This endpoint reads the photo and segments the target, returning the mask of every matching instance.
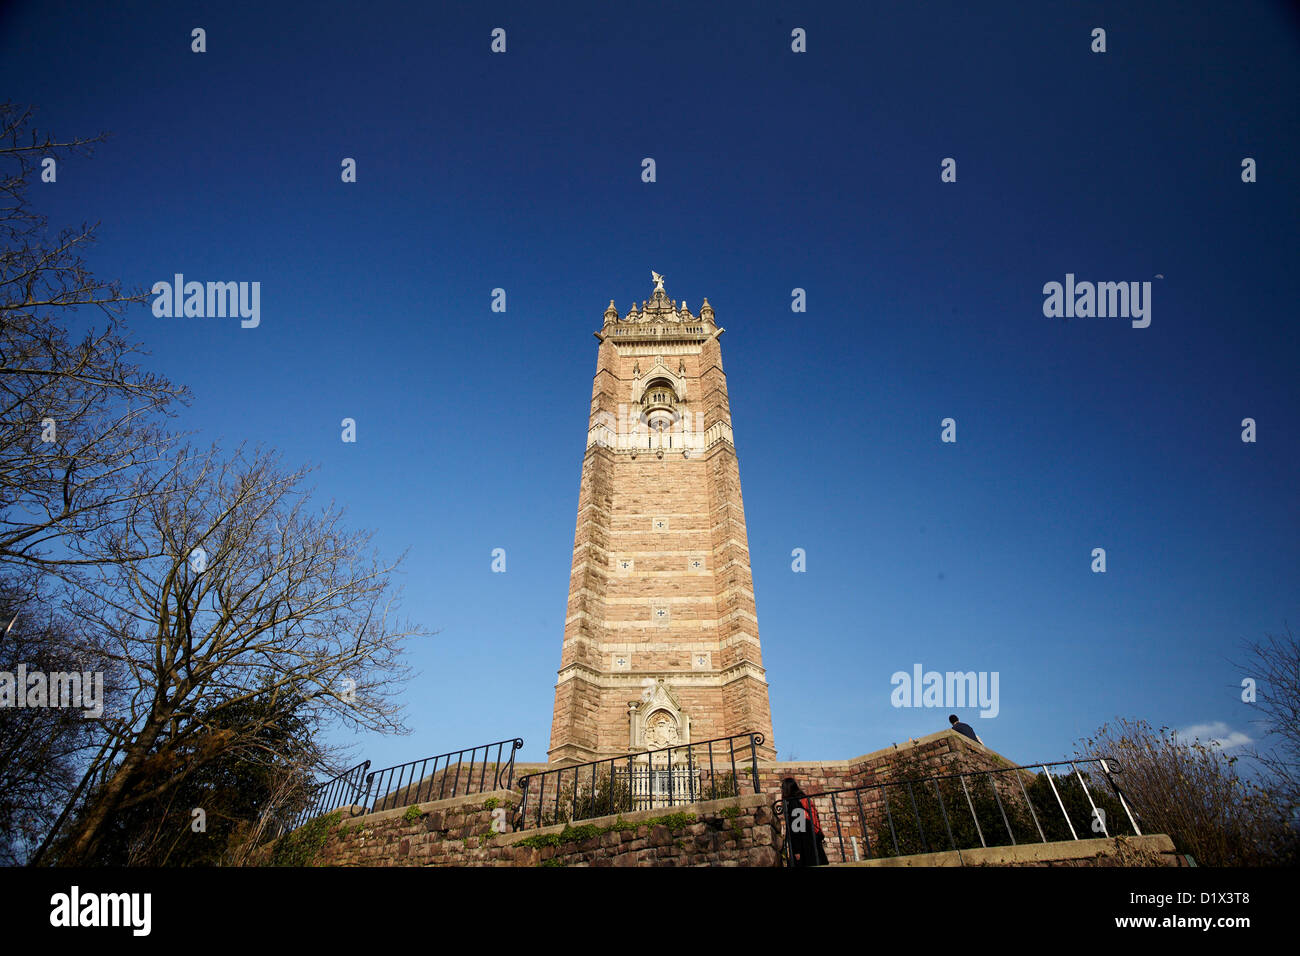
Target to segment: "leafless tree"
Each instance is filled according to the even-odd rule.
[[[289,708],[322,725],[336,720],[359,731],[404,732],[395,695],[406,672],[400,657],[405,640],[425,632],[394,620],[393,565],[382,565],[370,552],[369,534],[344,531],[334,506],[314,509],[302,487],[305,471],[282,472],[274,456],[261,451],[224,458],[214,449],[200,455],[185,449],[161,476],[145,474],[138,479],[141,498],[122,523],[97,531],[94,548],[109,560],[96,569],[98,580],[71,605],[72,618],[130,678],[107,731],[112,744],[94,767],[85,800],[57,855],[60,862],[72,864],[91,860],[101,831],[112,814],[159,797],[216,754],[240,747],[257,747],[267,724]]]
[[[80,778],[79,772],[99,741],[98,723],[77,706],[16,706],[18,694],[26,697],[28,673],[41,675],[100,672],[105,682],[105,693],[113,690],[113,674],[93,651],[45,599],[36,576],[30,572],[19,579],[0,578],[0,668],[5,680],[14,682],[4,691],[4,706],[0,706],[0,866],[25,863],[71,797]]]
[[[115,521],[141,487],[133,480],[137,467],[165,455],[169,439],[162,426],[174,403],[187,401],[187,392],[161,377],[141,371],[135,360],[142,353],[124,334],[122,319],[129,304],[142,301],[147,293],[124,291],[118,282],[100,282],[88,270],[81,254],[94,237],[96,225],[62,230],[51,238],[45,218],[31,207],[29,189],[42,172],[41,161],[85,153],[104,136],[61,141],[33,130],[31,109],[0,103],[0,568],[14,563],[66,569],[96,562],[97,556],[80,554],[80,546],[90,535]],[[99,322],[73,332],[75,311],[87,306]]]
[[[1167,833],[1179,851],[1192,855],[1201,865],[1230,866],[1294,863],[1296,850],[1296,833],[1287,823],[1285,811],[1272,792],[1239,776],[1234,765],[1237,759],[1226,755],[1218,745],[1184,740],[1167,727],[1155,730],[1144,721],[1122,719],[1102,727],[1080,745],[1083,756],[1112,758],[1119,765],[1121,786],[1130,798],[1144,833]]]
[[[1255,698],[1253,702],[1261,717],[1256,721],[1264,726],[1264,740],[1273,742],[1274,746],[1266,749],[1252,748],[1250,754],[1275,782],[1279,794],[1293,815],[1300,807],[1300,644],[1287,626],[1285,635],[1267,635],[1263,641],[1251,642],[1246,645],[1246,660],[1240,667],[1243,676],[1254,681]]]

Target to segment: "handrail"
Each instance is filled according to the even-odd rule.
[[[361,782],[371,762],[367,760],[315,786],[306,806],[292,817],[288,829],[292,830],[310,819],[333,811],[345,805],[365,805],[368,789],[362,789]]]
[[[415,760],[374,771],[367,776],[367,791],[371,793],[375,810],[390,809],[395,806],[499,789],[509,789],[513,783],[516,752],[523,746],[523,738],[508,738],[503,740]],[[489,787],[488,766],[490,752],[495,747],[496,753]],[[451,793],[446,792],[449,777],[455,757],[455,776],[451,783]],[[503,758],[504,747],[510,745],[509,753]],[[483,751],[481,762],[477,760],[479,750]],[[436,784],[438,796],[433,797]],[[462,787],[462,772],[466,778]],[[468,766],[465,759],[467,753],[469,757]]]
[[[670,806],[740,795],[741,776],[750,776],[753,793],[760,792],[757,749],[766,741],[762,733],[747,733],[632,753],[525,775],[519,781],[524,795],[517,816],[518,828],[535,827],[660,806]],[[548,785],[552,784],[550,805],[547,811]],[[737,746],[741,748],[739,769],[737,763]]]
[[[958,806],[965,805],[980,846],[1005,845],[991,842],[999,828],[1014,846],[1017,842],[1013,818],[1024,830],[1031,820],[1040,842],[1049,842],[1043,825],[1052,826],[1053,818],[1041,818],[1025,786],[1025,775],[1040,770],[1072,839],[1080,839],[1057,785],[1076,779],[1091,811],[1089,829],[1105,837],[1111,836],[1105,807],[1099,807],[1088,787],[1079,765],[1095,764],[1124,812],[1134,835],[1142,835],[1134,814],[1111,773],[1121,773],[1118,762],[1108,757],[1091,757],[980,770],[970,770],[880,782],[857,787],[846,787],[804,795],[816,809],[814,801],[821,801],[819,817],[828,811],[834,821],[835,839],[825,843],[838,850],[840,862],[860,858],[857,837],[864,839],[867,859],[873,856],[870,824],[874,822],[878,846],[887,832],[895,855],[904,855],[900,847],[898,813],[906,820],[908,807],[922,853],[931,851],[917,797],[918,788],[929,808],[937,805],[950,850],[959,849],[954,824],[960,829],[962,816],[953,821],[940,782],[959,780],[962,789],[952,797]],[[775,816],[786,824],[787,837],[783,845],[783,857],[790,866],[790,835],[807,832],[802,810],[797,807],[788,814],[781,798],[772,803]],[[993,823],[991,831],[982,826],[968,782],[986,777],[996,816],[980,789],[973,790],[985,807],[985,823]],[[993,776],[1013,773],[1028,817],[1024,816],[1012,788],[1010,801],[1004,802]],[[1050,768],[1068,766],[1072,770],[1054,779]],[[906,790],[906,801],[889,799],[902,788]],[[973,844],[971,831],[964,831],[961,840]],[[845,843],[846,831],[853,851],[851,857]],[[1079,794],[1071,791],[1072,802]],[[820,832],[829,833],[824,823]]]

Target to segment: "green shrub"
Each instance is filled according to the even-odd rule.
[[[330,814],[315,818],[292,832],[283,835],[275,841],[269,860],[270,866],[312,866],[329,837],[331,832],[342,820],[342,811],[336,811]]]

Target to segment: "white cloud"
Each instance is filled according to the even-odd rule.
[[[1204,743],[1215,742],[1225,751],[1241,747],[1252,742],[1251,738],[1243,732],[1232,730],[1225,722],[1218,721],[1193,725],[1175,732],[1177,736],[1187,739],[1197,739]]]

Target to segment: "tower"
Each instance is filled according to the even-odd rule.
[[[621,316],[611,299],[601,328],[581,479],[569,595],[549,752],[551,763],[572,763],[751,732],[764,734],[759,759],[775,759],[767,685],[762,664],[741,489],[719,341],[722,331],[706,298],[697,315],[668,297],[661,276],[655,273],[652,297]]]

